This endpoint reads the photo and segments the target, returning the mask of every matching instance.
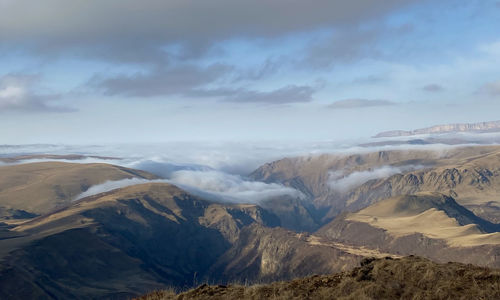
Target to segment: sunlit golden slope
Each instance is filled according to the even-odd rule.
[[[133,177],[151,179],[157,178],[153,175],[145,172],[107,164],[86,164],[55,162],[43,162],[39,163],[20,164],[16,165],[0,166],[0,206],[2,207],[23,210],[31,213],[42,214],[47,213],[59,207],[66,205],[78,195],[92,186],[109,181],[119,180]]]

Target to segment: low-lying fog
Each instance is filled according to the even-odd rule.
[[[162,178],[160,181],[172,183],[203,197],[233,202],[256,202],[273,197],[284,195],[304,197],[299,191],[277,184],[271,184],[250,180],[247,175],[263,164],[286,157],[313,155],[328,153],[363,153],[381,150],[429,149],[440,151],[466,144],[491,144],[500,143],[500,133],[469,134],[471,133],[438,135],[439,143],[414,145],[404,142],[418,138],[425,140],[429,136],[383,139],[393,144],[389,145],[380,145],[380,139],[373,139],[350,141],[325,141],[313,143],[273,142],[226,143],[186,142],[178,143],[110,145],[0,145],[0,157],[10,157],[19,155],[44,154],[79,154],[89,156],[102,156],[108,158],[87,158],[79,160],[61,160],[76,163],[108,163],[150,172]],[[418,165],[398,168],[382,167],[376,170],[357,173],[346,176],[338,172],[330,174],[331,188],[344,190],[371,179],[384,177],[418,168]],[[115,182],[108,182],[92,187],[76,199],[114,189],[147,182],[141,179],[128,179]],[[29,159],[15,163],[50,161],[55,159]],[[377,146],[358,146],[362,143],[378,142]],[[395,146],[394,141],[403,142]],[[432,136],[434,142],[437,136]]]

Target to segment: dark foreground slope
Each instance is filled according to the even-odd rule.
[[[284,282],[277,282],[266,285],[243,286],[239,285],[217,286],[203,285],[195,289],[179,294],[169,291],[157,292],[141,297],[142,300],[183,299],[278,299],[500,299],[500,271],[475,266],[456,263],[438,264],[423,258],[410,256],[400,259],[366,259],[362,261],[361,266],[352,270],[332,275],[315,276]]]
[[[255,205],[223,205],[204,201],[168,184],[162,183],[153,183],[127,187],[80,200],[66,208],[34,219],[14,227],[8,227],[0,239],[0,299],[68,299],[125,298],[167,286],[191,286],[196,279],[203,276],[211,265],[229,248],[243,226],[256,222],[266,226],[273,226],[273,218]]]

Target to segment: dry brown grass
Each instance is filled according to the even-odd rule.
[[[0,206],[8,208],[19,209],[38,214],[44,214],[50,212],[59,207],[67,206],[74,198],[91,186],[110,181],[136,177],[151,179],[157,178],[154,175],[144,172],[112,165],[95,163],[89,164],[68,163],[60,162],[42,162],[14,165],[0,166]]]
[[[407,257],[400,259],[366,259],[362,262],[362,266],[351,271],[325,276],[316,276],[285,282],[249,286],[239,285],[224,285],[210,286],[205,284],[184,293],[176,294],[171,290],[167,291],[154,292],[137,299],[149,300],[178,299],[176,300],[199,299],[315,299],[443,299],[500,299],[500,271],[458,263],[438,264],[419,257]]]

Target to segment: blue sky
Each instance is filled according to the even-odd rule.
[[[500,1],[374,1],[370,0],[338,1],[233,1],[226,0],[196,1],[64,0],[0,0],[0,143],[94,143],[121,142],[300,140],[329,140],[367,137],[384,130],[413,128],[452,122],[474,122],[500,119]]]

